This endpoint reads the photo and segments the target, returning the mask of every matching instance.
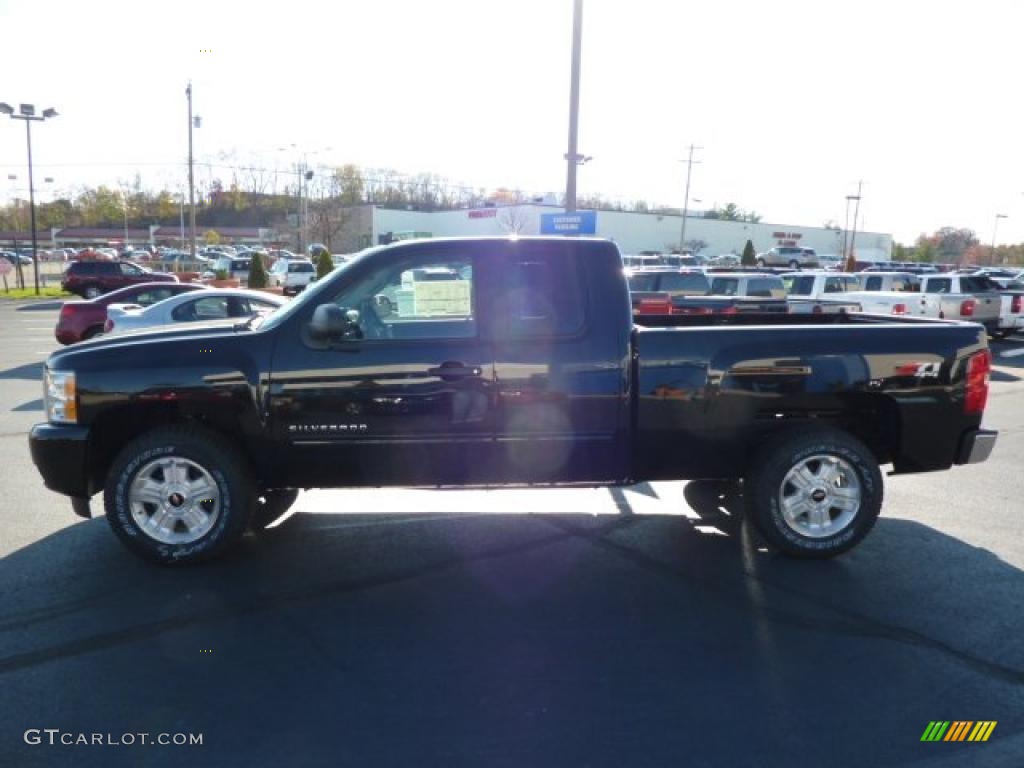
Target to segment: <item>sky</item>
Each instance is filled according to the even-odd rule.
[[[179,189],[187,183],[187,82],[193,82],[197,162],[285,168],[303,154],[309,162],[435,173],[468,186],[560,193],[565,186],[573,0],[421,0],[139,3],[0,0],[4,58],[0,102],[56,108],[60,116],[32,128],[37,195],[45,200],[87,184],[120,184],[139,177],[145,187]],[[683,203],[688,145],[696,145],[689,206],[698,209],[730,202],[757,212],[768,222],[816,226],[831,221],[843,226],[848,196],[863,182],[859,229],[891,233],[902,243],[946,225],[974,229],[983,243],[990,243],[998,213],[998,243],[1024,242],[1024,116],[1016,83],[1024,6],[1019,0],[857,0],[731,0],[727,3],[678,0],[584,0],[579,149],[594,159],[579,169],[579,193],[677,206]],[[25,126],[0,116],[0,200],[27,196]],[[230,178],[230,169],[200,167],[199,176]]]

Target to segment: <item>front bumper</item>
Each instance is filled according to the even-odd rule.
[[[960,464],[970,464],[983,462],[989,458],[999,433],[993,430],[975,429],[964,433],[961,439],[955,463]]]
[[[29,439],[31,456],[41,475],[47,488],[62,494],[79,498],[88,498],[91,494],[88,460],[89,429],[85,426],[43,423],[35,425],[30,432]]]

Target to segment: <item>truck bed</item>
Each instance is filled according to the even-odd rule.
[[[638,479],[652,480],[673,477],[728,477],[733,466],[744,466],[752,450],[778,430],[806,424],[830,424],[850,431],[876,450],[880,464],[893,463],[897,473],[948,467],[953,463],[962,431],[977,427],[977,417],[963,414],[962,395],[967,357],[986,347],[985,329],[974,323],[857,314],[851,315],[664,317],[639,318],[634,327],[635,434],[634,469]],[[733,326],[746,326],[742,334],[728,331]]]

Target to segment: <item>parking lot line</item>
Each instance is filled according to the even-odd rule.
[[[1015,350],[1005,351],[999,354],[998,358],[1009,358],[1021,356],[1024,356],[1024,348],[1016,349]]]

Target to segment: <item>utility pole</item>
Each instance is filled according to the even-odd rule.
[[[684,250],[686,228],[688,213],[688,204],[689,200],[692,166],[694,162],[693,155],[695,149],[702,149],[702,147],[691,144],[689,148],[687,164],[687,172],[684,201],[682,219],[679,249],[681,255]]]
[[[857,230],[857,221],[859,213],[859,208],[862,195],[862,188],[863,182],[861,179],[858,183],[858,189],[855,198],[855,205],[852,229],[849,244],[849,255],[847,259],[847,263],[848,271],[854,271],[855,266],[854,262],[855,246],[855,241]]]
[[[578,150],[578,121],[581,43],[583,0],[574,0],[572,57],[571,62],[570,102],[568,151],[565,157],[567,164],[567,175],[565,208],[567,213],[576,211],[577,191],[577,168],[581,160]]]
[[[188,168],[190,212],[190,253],[191,261],[196,262],[196,219],[194,189],[193,148],[193,125],[192,102],[192,85],[190,80],[186,91],[188,103]]]

